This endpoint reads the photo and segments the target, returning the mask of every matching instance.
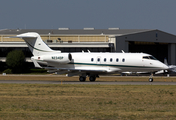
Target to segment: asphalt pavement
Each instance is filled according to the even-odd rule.
[[[28,80],[0,80],[0,85],[1,83],[8,84],[85,84],[100,85],[176,85],[176,82],[154,82],[156,81],[152,82],[125,82],[127,81],[121,82],[101,82],[103,81],[99,82],[97,81],[93,82],[87,81],[83,82],[75,81],[44,81]]]

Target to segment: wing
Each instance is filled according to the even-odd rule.
[[[98,74],[111,74],[109,73],[113,74],[115,72],[119,72],[122,70],[116,67],[103,67],[105,68],[99,67],[94,67],[90,66],[84,67],[68,68],[64,68],[50,67],[41,67],[39,63],[32,57],[31,59],[33,62],[35,66],[35,67],[42,68],[46,69],[48,71],[46,72],[52,73],[63,74],[67,74],[67,76],[72,77],[70,76],[85,74],[83,73]]]
[[[64,68],[48,67],[44,67],[44,69],[49,70],[46,72],[54,73],[54,72],[58,74],[66,74],[67,72],[67,76],[70,77],[76,75],[80,75],[84,73],[100,74],[106,74],[110,73],[117,72],[119,71],[120,73],[120,69],[118,68],[113,68],[109,69],[111,68],[107,68],[101,69],[103,68],[84,67],[84,68],[82,67],[74,69],[72,68]]]

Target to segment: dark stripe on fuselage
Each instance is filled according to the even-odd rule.
[[[86,65],[99,66],[106,66],[119,67],[125,67],[138,68],[154,68],[158,69],[158,67],[144,66],[138,66],[124,65],[120,65],[106,64],[99,64],[85,63],[75,63],[71,62],[68,64],[82,65]]]

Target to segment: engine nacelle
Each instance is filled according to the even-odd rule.
[[[72,59],[72,55],[69,53],[58,53],[60,54],[46,55],[42,56],[38,56],[38,60],[41,61],[39,60],[46,62],[52,62],[65,63],[69,63]]]

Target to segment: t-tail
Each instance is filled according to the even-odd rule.
[[[35,56],[39,56],[43,55],[50,54],[50,52],[54,52],[54,50],[52,50],[49,46],[45,44],[43,40],[41,38],[39,34],[34,32],[27,32],[29,33],[24,33],[16,36],[16,38],[20,38],[24,40],[25,40],[25,41],[33,55]]]

